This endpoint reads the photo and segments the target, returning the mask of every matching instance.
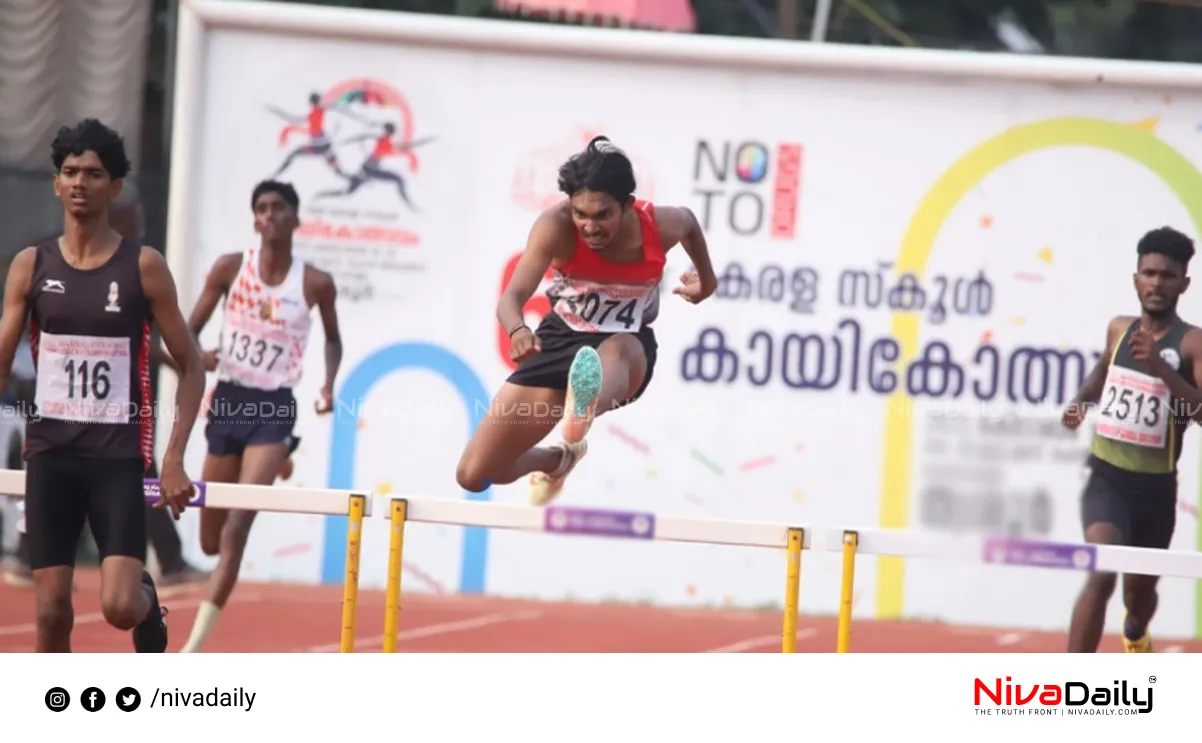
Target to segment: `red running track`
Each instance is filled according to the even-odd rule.
[[[617,604],[569,604],[490,598],[408,594],[403,601],[397,652],[780,652],[781,615],[776,612],[663,608]],[[210,652],[337,652],[341,621],[342,586],[303,586],[244,582],[238,588],[204,650]],[[852,652],[920,653],[933,652],[1063,652],[1065,640],[1063,633],[960,627],[917,621],[878,621],[859,619],[852,624]],[[76,580],[74,650],[78,652],[132,652],[130,636],[107,626],[99,612],[97,571],[80,570]],[[0,585],[0,652],[32,652],[35,633],[32,590]],[[162,602],[169,610],[170,653],[185,643],[203,593],[202,586],[162,589]],[[381,651],[385,598],[382,591],[361,591],[357,619],[357,652]],[[833,617],[800,617],[797,652],[834,652],[837,626]],[[1202,641],[1158,641],[1159,651],[1202,652]],[[1101,652],[1122,652],[1118,637],[1105,638]]]

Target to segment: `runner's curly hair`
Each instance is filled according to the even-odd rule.
[[[623,205],[630,202],[637,187],[632,164],[628,157],[605,136],[597,136],[590,141],[584,151],[572,156],[559,168],[558,179],[559,190],[570,197],[585,190],[607,194]]]
[[[1186,269],[1195,252],[1194,242],[1184,234],[1168,226],[1164,226],[1150,231],[1141,238],[1137,246],[1137,253],[1140,258],[1150,254],[1159,254],[1181,264]]]
[[[111,180],[120,180],[126,177],[131,169],[123,140],[118,133],[95,118],[86,118],[72,127],[65,126],[60,129],[51,145],[52,159],[56,172],[60,171],[65,160],[70,156],[79,156],[90,150],[96,154]]]

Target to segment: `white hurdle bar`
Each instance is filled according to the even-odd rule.
[[[854,590],[855,558],[857,554],[949,560],[989,565],[1023,566],[1065,570],[1130,573],[1202,579],[1202,553],[1116,546],[1053,542],[978,535],[960,536],[905,530],[795,527],[779,523],[672,517],[609,510],[551,506],[544,508],[518,505],[393,495],[389,512],[391,527],[384,652],[394,652],[400,609],[402,556],[406,521],[591,536],[782,548],[789,550],[782,652],[794,652],[802,549],[842,552],[841,588],[836,652],[849,652]]]
[[[389,498],[390,538],[383,653],[395,653],[399,624],[402,566],[405,525],[409,522],[505,529],[566,535],[777,548],[786,550],[786,585],[782,632],[782,652],[795,653],[798,615],[799,591],[802,551],[811,547],[809,529],[780,523],[660,516],[653,513],[557,506],[539,507],[510,504],[424,497],[380,496]]]
[[[837,528],[825,530],[820,540],[823,550],[842,552],[841,592],[838,619],[837,652],[849,652],[851,619],[853,605],[855,560],[856,554],[964,562],[985,565],[1019,566],[1073,571],[1139,574],[1202,580],[1202,553],[1110,545],[1057,542],[995,536],[934,534],[927,532],[872,528],[866,529]]]
[[[374,516],[383,519],[385,511],[372,505],[376,498],[387,500],[390,525],[384,652],[395,652],[399,623],[404,535],[407,522],[539,532],[569,536],[584,536],[775,548],[787,551],[782,652],[795,652],[802,552],[806,549],[842,553],[842,574],[836,652],[849,652],[856,558],[857,554],[1091,572],[1142,574],[1202,580],[1202,553],[1106,545],[1055,542],[998,536],[960,535],[873,528],[812,528],[781,523],[665,516],[650,513],[564,506],[542,507],[419,496],[377,495],[341,490],[196,482],[197,492],[189,507],[343,516],[349,516],[340,652],[353,652],[354,647],[363,519]],[[0,470],[0,496],[24,497],[25,471]],[[158,501],[158,480],[145,480],[147,503]]]
[[[372,499],[368,494],[345,490],[319,489],[194,481],[195,493],[187,507],[300,514],[348,516],[347,547],[341,629],[339,646],[342,653],[353,652],[356,630],[363,519],[372,515]],[[0,496],[23,498],[25,493],[25,470],[0,470]],[[144,483],[144,494],[147,504],[159,502],[159,479],[146,479]]]

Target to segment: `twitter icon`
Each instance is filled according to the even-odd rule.
[[[135,711],[140,705],[141,698],[139,692],[132,687],[124,687],[116,694],[116,704],[121,711],[130,712]]]

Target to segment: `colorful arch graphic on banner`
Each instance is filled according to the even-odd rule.
[[[1151,171],[1173,192],[1186,208],[1198,234],[1202,234],[1202,173],[1187,158],[1154,134],[1155,120],[1127,123],[1084,117],[1066,117],[1027,123],[1007,130],[962,155],[940,177],[923,198],[904,235],[896,267],[897,272],[923,275],[937,237],[954,209],[969,192],[998,168],[1021,156],[1052,147],[1073,146],[1093,147],[1128,157]],[[879,526],[886,528],[906,528],[911,508],[913,418],[893,412],[905,407],[891,404],[885,420]],[[877,572],[876,613],[879,618],[897,618],[903,614],[905,570],[904,558],[880,557]],[[893,314],[892,331],[901,346],[903,360],[913,359],[918,349],[919,318],[912,314]],[[1195,635],[1202,636],[1202,580],[1195,589]],[[1202,551],[1202,527],[1198,532],[1198,546]],[[905,396],[895,395],[891,403],[897,403]]]
[[[359,410],[362,402],[374,386],[389,375],[402,370],[424,370],[438,375],[455,387],[464,404],[469,432],[474,432],[489,401],[488,394],[479,378],[468,364],[452,352],[442,347],[426,343],[400,343],[382,349],[365,358],[350,374],[336,396],[343,406],[350,405],[353,411]],[[353,489],[358,423],[357,415],[335,412],[332,430],[328,487],[336,489]],[[460,593],[484,593],[489,531],[480,527],[464,527],[459,586]],[[326,517],[321,580],[327,583],[342,582],[345,573],[347,517]],[[491,487],[479,493],[463,491],[469,500],[491,501]]]

